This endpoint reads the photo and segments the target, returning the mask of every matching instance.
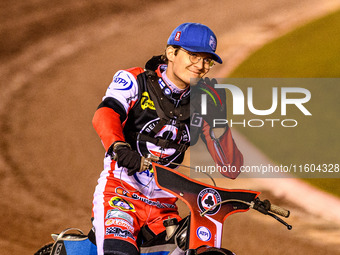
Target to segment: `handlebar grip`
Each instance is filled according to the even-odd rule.
[[[270,207],[269,211],[281,216],[286,217],[284,218],[288,218],[290,214],[290,211],[275,205],[271,204]]]

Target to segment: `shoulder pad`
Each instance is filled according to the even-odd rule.
[[[131,68],[124,70],[132,74],[137,80],[137,76],[145,71],[143,68],[139,67],[135,67]]]

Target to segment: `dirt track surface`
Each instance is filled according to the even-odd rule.
[[[337,1],[256,1],[181,1],[131,1],[127,4],[107,0],[85,1],[53,1],[33,0],[15,3],[7,0],[1,3],[0,34],[3,39],[0,46],[1,71],[0,97],[1,131],[0,150],[0,190],[1,194],[0,241],[1,254],[31,254],[43,244],[50,241],[50,233],[60,231],[67,227],[78,227],[87,231],[90,227],[92,194],[102,168],[103,148],[91,125],[92,116],[104,93],[113,73],[119,69],[143,65],[150,56],[162,53],[167,37],[174,27],[183,22],[201,22],[211,27],[219,37],[218,51],[224,58],[226,63],[223,68],[216,69],[215,74],[225,74],[241,61],[246,55],[267,40],[285,32],[298,23],[326,13],[336,5]],[[272,220],[252,213],[235,215],[226,224],[223,245],[240,254],[340,254],[338,227],[324,219],[314,217],[288,201],[273,196],[265,191],[266,196],[296,212],[290,221],[296,226],[291,232]],[[251,187],[244,179],[232,184],[239,188]]]

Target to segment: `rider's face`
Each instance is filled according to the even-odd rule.
[[[209,58],[212,56],[207,53],[194,53],[202,58],[198,63],[194,64],[191,61],[189,57],[189,53],[183,50],[176,49],[171,46],[167,48],[168,66],[166,73],[169,79],[179,88],[183,89],[190,85],[190,79],[198,79],[203,77],[210,70],[204,65],[203,60],[205,58]]]

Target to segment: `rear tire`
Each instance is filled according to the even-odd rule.
[[[54,243],[50,243],[48,244],[47,244],[38,250],[34,255],[50,255],[51,251],[52,251],[52,247]]]

